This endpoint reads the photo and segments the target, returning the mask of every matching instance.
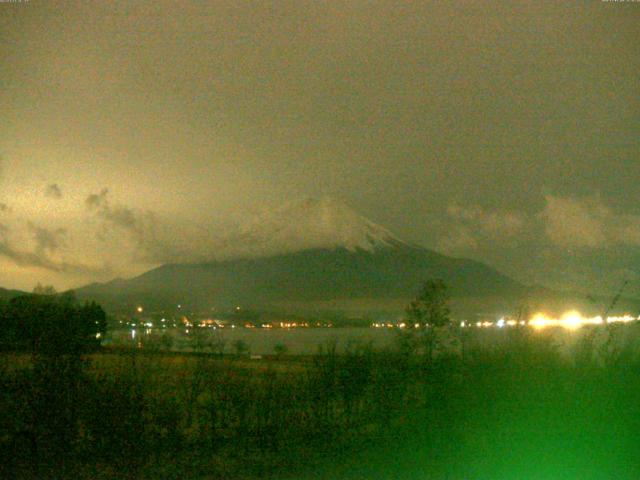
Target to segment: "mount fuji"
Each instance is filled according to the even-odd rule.
[[[431,278],[442,278],[449,286],[454,299],[498,298],[514,302],[527,293],[527,287],[482,263],[467,259],[449,257],[423,247],[407,243],[394,236],[389,230],[366,219],[344,204],[329,198],[304,200],[260,216],[212,246],[209,259],[205,261],[165,264],[131,279],[92,284],[77,290],[78,297],[95,299],[113,310],[128,309],[141,303],[155,309],[184,304],[192,311],[241,305],[253,308],[297,312],[320,308],[349,309],[357,305],[360,310],[396,310],[413,296],[422,282]]]
[[[218,243],[215,254],[217,258],[261,257],[314,249],[331,249],[342,248],[351,252],[360,251],[372,252],[377,249],[394,246],[403,243],[386,229],[361,216],[346,205],[330,197],[323,197],[319,199],[310,198],[300,202],[290,203],[278,209],[260,214]]]

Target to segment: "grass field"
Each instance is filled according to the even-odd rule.
[[[329,347],[312,357],[274,356],[257,361],[242,357],[131,351],[104,351],[84,357],[32,357],[5,353],[0,358],[0,461],[2,478],[70,478],[319,479],[345,478],[470,479],[640,479],[640,362],[628,352],[611,353],[603,362],[589,346],[569,358],[542,337],[524,334],[494,348],[475,349],[462,356],[441,356],[431,359],[399,342],[396,348],[378,352],[360,344],[339,355]]]

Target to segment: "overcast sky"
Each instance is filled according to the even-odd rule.
[[[63,288],[139,273],[172,257],[163,248],[167,237],[180,242],[182,255],[258,211],[308,196],[337,198],[404,239],[445,253],[479,259],[523,281],[579,289],[615,288],[625,277],[632,280],[631,290],[640,295],[640,3],[591,1],[539,2],[320,2],[314,1],[230,2],[57,2],[34,0],[0,4],[0,286],[30,289],[39,281]]]

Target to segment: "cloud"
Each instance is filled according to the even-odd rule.
[[[576,198],[545,195],[545,207],[536,214],[529,215],[511,211],[503,212],[489,211],[478,206],[469,206],[465,207],[455,204],[447,208],[448,221],[446,225],[446,232],[438,243],[444,252],[467,252],[484,247],[495,249],[497,245],[525,245],[529,248],[538,248],[544,245],[549,247],[572,251],[575,255],[581,250],[588,250],[621,246],[640,246],[640,215],[617,213],[603,202],[599,196]]]
[[[602,246],[606,243],[605,227],[606,219],[610,214],[597,199],[582,199],[562,198],[551,195],[545,195],[546,206],[540,215],[545,224],[545,232],[548,238],[553,244],[563,247],[585,247],[594,248]]]
[[[29,227],[33,234],[33,237],[36,243],[35,251],[42,255],[55,253],[59,248],[62,242],[62,238],[66,233],[66,229],[60,228],[52,230],[29,223]]]
[[[35,252],[19,250],[12,247],[6,242],[0,242],[0,255],[9,259],[19,266],[24,267],[34,267],[43,269],[58,273],[105,274],[111,272],[107,267],[97,267],[79,263],[63,261],[56,261],[42,256]]]
[[[99,194],[91,194],[86,198],[85,203],[88,208],[99,208],[103,206],[106,206],[108,201],[107,196],[109,191],[107,188],[103,188]]]
[[[48,185],[45,191],[45,196],[56,199],[58,199],[62,198],[62,193],[61,189],[58,184],[54,183],[49,185]]]
[[[512,237],[521,232],[525,224],[523,217],[519,213],[509,211],[505,212],[488,211],[478,206],[462,207],[454,204],[447,208],[447,212],[450,218],[471,227],[475,230],[481,231],[487,235],[497,238],[502,237]]]
[[[0,242],[0,255],[10,259],[19,266],[24,267],[37,267],[56,272],[68,271],[68,269],[65,265],[54,262],[33,252],[19,250],[10,245],[8,241],[4,240]]]
[[[126,234],[128,239],[133,242],[135,258],[136,261],[155,263],[165,263],[185,260],[190,254],[184,250],[185,244],[181,249],[170,232],[171,228],[161,223],[153,212],[143,212],[121,205],[111,205],[109,198],[109,190],[105,188],[98,193],[88,195],[85,201],[86,207],[99,219],[103,222],[103,231],[100,236],[106,239],[109,235],[111,229],[115,228]]]
[[[138,237],[142,237],[147,226],[144,224],[153,216],[151,213],[139,214],[132,209],[125,206],[111,206],[108,196],[109,190],[105,188],[98,194],[91,194],[85,199],[85,204],[89,210],[94,212],[99,218],[112,225],[127,231]]]
[[[39,268],[55,272],[74,273],[97,274],[103,274],[109,271],[104,267],[98,267],[75,262],[70,262],[63,259],[53,259],[52,254],[57,251],[60,245],[60,236],[65,233],[64,229],[49,230],[30,224],[28,224],[34,235],[35,247],[32,251],[18,248],[10,242],[10,236],[11,230],[6,224],[0,224],[0,256],[10,259],[17,265],[23,267],[32,267]]]
[[[486,210],[479,206],[464,207],[454,204],[447,208],[447,214],[446,231],[439,242],[439,248],[446,253],[458,253],[477,249],[482,245],[490,244],[494,245],[497,242],[503,242],[513,239],[523,232],[527,224],[526,219],[523,215],[512,211],[503,212]]]
[[[454,225],[453,227],[449,228],[447,232],[438,242],[438,250],[446,254],[454,254],[462,252],[466,252],[477,249],[478,245],[478,241],[467,227],[460,225]]]
[[[539,214],[539,218],[544,222],[544,230],[547,237],[554,245],[566,248],[585,248],[590,249],[612,247],[621,245],[634,246],[640,246],[640,215],[618,214],[609,207],[605,205],[599,197],[571,198],[564,198],[546,194],[545,199],[546,204],[544,210]]]

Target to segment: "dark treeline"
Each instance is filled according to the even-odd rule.
[[[56,478],[67,470],[67,465],[73,461],[82,415],[83,395],[87,386],[85,371],[88,364],[84,355],[97,349],[106,330],[106,316],[104,310],[95,303],[79,304],[72,292],[58,294],[49,291],[16,297],[0,305],[0,345],[3,351],[2,356],[0,388],[2,392],[0,407],[0,472],[3,478]],[[16,465],[30,466],[26,472],[13,471]]]
[[[36,354],[77,354],[99,346],[101,337],[105,334],[107,325],[105,311],[94,302],[79,304],[72,292],[61,294],[37,294],[18,296],[4,303],[0,302],[0,346],[1,350],[26,351]]]

